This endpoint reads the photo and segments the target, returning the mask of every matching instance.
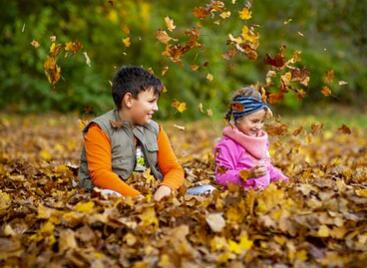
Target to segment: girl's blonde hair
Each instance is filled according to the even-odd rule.
[[[251,97],[257,100],[262,102],[262,97],[259,91],[253,87],[251,86],[247,86],[240,89],[235,92],[231,99],[231,103],[229,107],[229,109],[225,116],[225,118],[228,122],[231,120],[233,111],[232,106],[232,102],[236,97],[240,96],[247,97]],[[272,111],[269,109],[271,108],[264,108],[264,109],[266,113],[266,118],[269,118],[273,116]]]

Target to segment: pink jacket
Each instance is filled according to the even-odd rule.
[[[216,176],[216,182],[222,185],[226,185],[230,183],[242,185],[246,189],[252,188],[256,189],[261,188],[266,188],[271,182],[281,180],[288,181],[288,178],[278,169],[272,165],[268,149],[269,149],[268,137],[266,132],[262,132],[259,137],[254,137],[246,135],[233,126],[228,126],[223,131],[223,138],[218,143],[215,148]],[[240,170],[247,170],[255,166],[260,163],[264,163],[267,168],[267,174],[261,177],[248,179],[244,182],[239,176]]]

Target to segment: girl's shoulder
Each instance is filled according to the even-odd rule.
[[[220,139],[217,143],[215,147],[215,149],[221,149],[223,148],[229,150],[227,151],[232,151],[234,152],[240,150],[241,150],[241,146],[236,142],[232,139],[226,136],[224,136],[220,138]]]

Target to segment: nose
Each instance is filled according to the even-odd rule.
[[[153,108],[152,108],[154,112],[157,112],[158,110],[158,106],[157,102],[154,102]]]

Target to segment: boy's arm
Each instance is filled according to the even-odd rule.
[[[158,141],[158,165],[163,174],[163,180],[161,184],[169,187],[174,190],[177,190],[183,184],[184,180],[184,170],[178,162],[171,145],[168,137],[166,133],[160,125],[160,130],[158,136],[157,143]]]
[[[98,187],[104,189],[109,189],[120,193],[125,196],[138,196],[140,192],[131,187],[120,179],[118,175],[112,171],[112,163],[111,146],[110,141],[108,137],[102,130],[98,125],[94,124],[89,127],[87,134],[84,137],[88,167],[93,184]]]

